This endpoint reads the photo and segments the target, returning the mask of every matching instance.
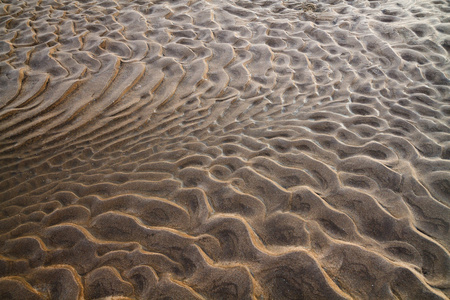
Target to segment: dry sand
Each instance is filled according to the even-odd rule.
[[[110,296],[124,299],[446,299],[450,296],[449,213],[450,197],[450,3],[444,0],[379,0],[263,1],[175,0],[171,1],[125,0],[33,1],[1,0],[0,11],[0,299],[97,299]]]

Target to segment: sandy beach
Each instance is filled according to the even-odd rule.
[[[163,0],[1,0],[0,5],[0,299],[332,299],[450,299],[450,1],[440,0]]]

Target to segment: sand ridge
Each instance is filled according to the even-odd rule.
[[[137,0],[27,1],[5,0],[0,7],[0,299],[94,299],[114,297],[136,299],[447,299],[450,295],[449,267],[450,133],[449,5],[446,1],[407,0],[239,1],[197,0],[149,1]]]

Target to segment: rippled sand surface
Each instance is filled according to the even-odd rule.
[[[291,1],[175,0],[171,1],[123,0],[36,1],[2,0],[0,12],[0,299],[229,299],[447,299],[450,295],[450,210],[450,3],[443,0],[351,0]]]

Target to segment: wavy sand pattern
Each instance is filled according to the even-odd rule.
[[[171,1],[123,0],[36,1],[2,0],[0,8],[0,299],[96,299],[109,296],[136,299],[446,299],[450,296],[449,216],[450,192],[450,33],[449,2],[444,0],[351,0],[291,1],[175,0]]]

